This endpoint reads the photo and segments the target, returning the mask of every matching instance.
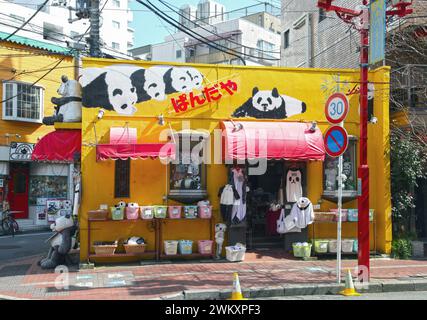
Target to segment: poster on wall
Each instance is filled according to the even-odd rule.
[[[71,215],[72,211],[72,203],[70,200],[50,199],[46,201],[46,206],[47,218],[48,222],[54,222],[58,217],[67,215]]]
[[[47,211],[46,206],[37,206],[36,209],[36,217],[37,217],[36,221],[36,225],[47,225]]]

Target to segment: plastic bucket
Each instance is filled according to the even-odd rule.
[[[166,255],[176,255],[177,253],[178,245],[178,241],[174,240],[165,240],[164,243],[164,251]]]
[[[203,206],[199,206],[198,209],[199,217],[205,219],[210,219],[212,216],[212,206],[204,205]]]
[[[212,254],[213,250],[213,241],[211,240],[202,240],[198,241],[198,252],[201,254]]]
[[[154,208],[151,206],[141,206],[140,208],[141,214],[141,218],[146,220],[155,218],[154,217]]]
[[[193,241],[191,240],[180,240],[179,243],[179,250],[181,254],[185,255],[192,254],[192,249]]]
[[[126,219],[131,220],[135,220],[139,218],[139,207],[126,207],[125,211],[126,215]]]
[[[126,208],[122,208],[110,207],[111,217],[112,220],[123,220],[124,218],[124,209]]]
[[[182,207],[180,206],[169,206],[168,210],[168,214],[170,219],[180,219],[181,217],[181,213]]]

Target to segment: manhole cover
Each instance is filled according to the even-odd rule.
[[[21,246],[13,245],[0,245],[0,250],[4,250],[17,249],[21,248]]]

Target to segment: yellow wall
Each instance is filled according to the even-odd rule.
[[[219,121],[229,119],[232,112],[251,97],[253,87],[257,86],[261,90],[270,90],[276,86],[280,93],[297,98],[307,103],[307,112],[284,120],[270,120],[274,121],[317,121],[323,133],[329,126],[324,115],[324,104],[331,92],[336,89],[339,81],[341,91],[348,92],[359,79],[359,73],[354,70],[296,69],[205,65],[193,65],[206,76],[205,85],[229,79],[238,83],[238,92],[232,96],[226,95],[217,103],[210,104],[179,114],[174,113],[170,99],[178,94],[168,96],[166,100],[160,102],[151,100],[137,105],[138,111],[131,117],[120,115],[112,111],[107,111],[103,119],[96,121],[98,108],[83,108],[82,137],[83,141],[82,152],[83,192],[80,223],[81,229],[81,261],[87,260],[87,211],[99,208],[100,204],[114,204],[121,199],[114,199],[114,161],[96,162],[95,131],[99,143],[108,143],[110,127],[127,125],[138,129],[138,142],[158,142],[158,134],[170,124],[174,130],[181,130],[182,121],[191,120],[191,129],[206,129],[211,132],[219,126]],[[382,252],[390,253],[391,229],[391,222],[388,131],[388,91],[386,85],[376,84],[375,114],[380,121],[375,125],[369,125],[369,164],[371,168],[370,191],[371,189],[370,207],[376,210],[376,218],[377,248]],[[141,205],[163,204],[163,196],[168,193],[167,168],[157,160],[138,160],[131,163],[131,198],[122,200],[130,202],[137,202]],[[154,234],[146,230],[146,222],[141,221],[136,224],[101,223],[91,234],[92,240],[104,241],[136,235],[144,236],[149,241],[149,249],[153,249]],[[209,225],[203,221],[194,221],[188,224],[184,221],[171,223],[165,231],[164,239],[208,239]],[[224,165],[207,165],[208,198],[214,205],[215,222],[220,222],[219,206],[217,194],[219,188],[226,183],[226,170]],[[315,204],[321,199],[323,180],[322,162],[314,162],[308,164],[308,198]],[[349,134],[359,136],[358,95],[349,96],[351,107],[345,126]],[[94,59],[84,59],[84,67],[103,67],[113,63],[130,63],[125,61]],[[383,83],[388,81],[389,68],[382,68],[370,73],[370,80]],[[335,225],[316,227],[316,237],[332,237],[336,235]],[[357,237],[357,224],[344,226],[344,237]],[[160,127],[156,121],[159,114],[165,115],[166,127]],[[153,62],[132,62],[146,68],[162,64]],[[325,211],[337,205],[324,200],[320,211]],[[357,208],[357,200],[344,204],[348,208]]]
[[[31,84],[39,79],[63,57],[62,55],[56,55],[46,51],[11,43],[0,42],[0,78],[2,81],[11,79]],[[53,126],[47,126],[37,123],[4,120],[0,117],[0,145],[5,145],[8,140],[4,137],[5,133],[16,134],[20,134],[22,138],[10,138],[9,143],[12,141],[36,143],[38,138],[41,138],[48,133],[54,130]],[[50,101],[51,97],[58,96],[56,91],[59,87],[61,82],[61,75],[67,75],[71,80],[73,77],[73,61],[72,57],[66,57],[56,69],[51,72],[43,79],[36,84],[45,88],[44,95],[44,115],[48,116],[52,115],[54,111],[52,103]],[[3,97],[3,84],[0,87],[0,97]],[[2,114],[3,103],[0,106],[0,115]]]

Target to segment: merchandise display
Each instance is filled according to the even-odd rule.
[[[164,251],[165,255],[176,255],[178,251],[178,245],[179,241],[173,240],[165,240],[164,243]]]
[[[145,220],[153,219],[154,217],[154,207],[150,206],[141,206],[140,208],[141,214],[141,218]]]
[[[192,250],[193,242],[192,240],[180,240],[179,243],[179,250],[180,254],[187,255],[192,254]]]
[[[317,253],[327,253],[328,251],[329,240],[320,239],[316,239],[315,241],[314,239],[314,251]]]
[[[190,219],[192,219],[197,218],[198,208],[198,206],[184,206],[184,212],[185,218]]]
[[[313,223],[314,219],[314,215],[313,206],[311,202],[308,198],[302,197],[297,200],[297,201],[293,206],[290,215],[292,218],[294,222],[296,227],[302,229],[306,228],[309,225]]]
[[[210,219],[212,216],[212,206],[210,205],[201,205],[203,206],[198,206],[198,213],[200,218],[206,219]]]
[[[293,203],[298,201],[298,199],[302,197],[302,175],[300,170],[296,170],[290,169],[287,174],[286,179],[286,194],[287,202],[289,202]]]
[[[243,169],[239,167],[236,167],[231,170],[232,172],[232,176],[231,181],[234,187],[237,191],[239,195],[239,199],[235,199],[232,210],[231,219],[231,223],[237,224],[241,222],[245,219],[246,215],[246,199],[247,187],[245,174]]]
[[[300,243],[302,242],[292,243],[294,257],[301,257],[299,258],[309,257],[311,256],[312,244],[306,242]]]
[[[120,207],[114,206],[116,207],[110,207],[111,217],[112,220],[123,220],[124,218],[124,213],[125,209],[124,207]]]
[[[130,220],[134,220],[138,219],[139,215],[139,207],[138,203],[128,203],[126,206],[125,211],[126,215],[126,219]]]
[[[220,259],[222,251],[222,247],[224,242],[225,234],[227,227],[225,224],[221,223],[217,223],[215,226],[215,241],[217,245],[216,248],[216,259]]]
[[[182,206],[169,206],[168,211],[168,215],[170,219],[180,219],[181,217]]]
[[[201,254],[212,254],[213,250],[213,241],[211,240],[199,240],[198,243],[198,252]]]
[[[166,206],[154,206],[154,217],[157,218],[162,219],[166,218],[167,214],[168,207]]]
[[[245,258],[246,248],[247,247],[240,243],[237,243],[233,246],[227,246],[226,249],[226,259],[231,262],[236,262],[243,261]]]

